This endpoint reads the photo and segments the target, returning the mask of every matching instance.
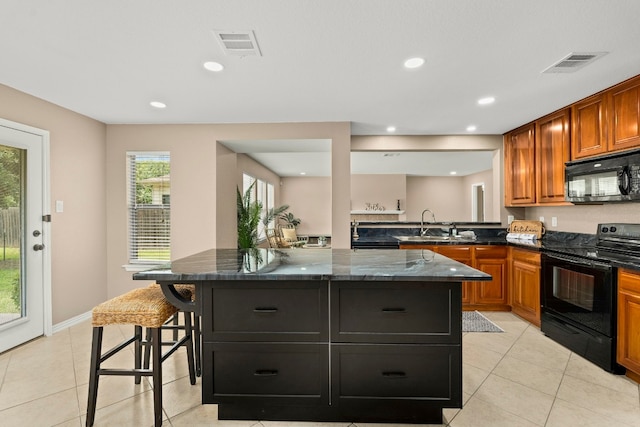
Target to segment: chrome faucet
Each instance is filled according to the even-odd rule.
[[[430,209],[424,209],[426,210],[422,211],[421,218],[421,223],[420,234],[421,236],[426,234],[427,230],[428,229],[424,227],[424,215],[427,211],[428,212],[431,214],[432,218],[432,222],[434,223],[436,222],[435,215]]]
[[[449,226],[449,231],[448,229],[449,236],[457,236],[457,228],[455,223],[454,222],[450,222],[452,223]]]

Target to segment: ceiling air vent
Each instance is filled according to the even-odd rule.
[[[213,30],[214,33],[224,52],[229,55],[248,56],[261,56],[261,53],[253,31],[233,31]]]
[[[571,53],[543,71],[543,73],[571,73],[576,71],[593,62],[603,56],[607,54],[607,52],[589,52],[575,53]]]

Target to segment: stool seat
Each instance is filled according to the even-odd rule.
[[[132,324],[150,328],[157,328],[162,326],[167,319],[176,313],[178,309],[172,305],[165,299],[161,289],[158,287],[150,287],[146,288],[135,289],[122,295],[102,303],[95,307],[92,312],[92,324],[94,327],[112,324]],[[191,292],[187,287],[179,289],[179,292],[187,298],[191,298]]]

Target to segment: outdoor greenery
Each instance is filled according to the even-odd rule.
[[[20,201],[21,179],[21,165],[20,150],[15,148],[0,146],[0,208],[5,208],[19,206]]]
[[[160,177],[170,174],[170,164],[166,161],[149,160],[147,161],[136,161],[136,182],[138,183],[136,186],[136,204],[152,204],[153,187],[149,185],[140,184],[140,182],[146,179]]]
[[[18,265],[19,255],[19,248],[1,248],[4,260],[0,257],[0,313],[20,313],[20,304],[19,269]]]

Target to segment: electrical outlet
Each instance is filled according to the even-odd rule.
[[[552,227],[557,227],[558,223],[557,225],[557,217],[552,217],[551,222]]]
[[[508,224],[511,224],[514,220],[514,215],[508,215]]]
[[[64,210],[64,202],[61,200],[57,200],[55,203],[56,214],[57,213],[62,213]]]
[[[544,223],[545,218],[542,216],[540,216],[539,219],[539,221]]]

